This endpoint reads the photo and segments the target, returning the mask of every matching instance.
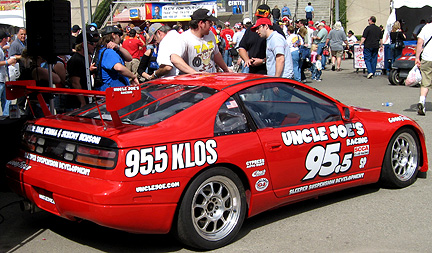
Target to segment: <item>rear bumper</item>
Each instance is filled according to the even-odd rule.
[[[137,192],[137,187],[158,184],[157,180],[130,182],[120,182],[98,179],[56,170],[42,166],[37,167],[33,166],[29,169],[23,169],[7,164],[6,176],[9,186],[13,191],[27,199],[41,209],[70,220],[82,219],[91,221],[100,225],[129,232],[138,233],[165,234],[170,231],[177,204],[181,191],[181,187],[143,192]]]

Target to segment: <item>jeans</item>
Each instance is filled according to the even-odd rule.
[[[0,88],[1,104],[3,115],[4,116],[9,116],[9,106],[11,101],[6,99],[6,87],[4,82],[0,82]]]
[[[325,43],[318,43],[317,55],[318,54],[322,56],[321,61],[323,70],[324,69],[328,58],[328,56],[324,56],[323,53],[323,49],[325,45]]]
[[[301,67],[300,63],[301,59],[300,58],[299,52],[300,51],[296,50],[292,52],[291,53],[293,63],[294,79],[295,80],[299,82],[301,82]]]
[[[229,54],[229,50],[225,50],[224,54],[223,55],[223,59],[225,63],[226,63],[228,67],[232,66],[232,58]]]
[[[404,49],[397,49],[395,48],[395,44],[391,44],[390,48],[391,54],[391,64],[390,68],[393,65],[394,61],[400,57],[402,54],[402,50]]]
[[[242,69],[241,73],[249,73],[249,67],[248,67],[244,65]]]
[[[375,74],[376,70],[377,61],[378,53],[379,48],[364,48],[364,53],[363,51],[364,57],[364,58],[368,74],[373,73],[371,74]]]
[[[312,80],[317,80],[321,79],[321,77],[322,71],[319,71],[314,64],[313,64],[310,70],[311,70],[312,76]]]
[[[390,64],[391,58],[391,49],[390,44],[384,44],[384,68],[389,72],[392,68],[392,61]]]

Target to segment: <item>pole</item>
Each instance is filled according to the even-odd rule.
[[[335,22],[339,21],[339,0],[335,0]]]
[[[88,24],[92,23],[92,9],[91,0],[86,1],[88,2]]]
[[[49,86],[50,88],[54,88],[52,72],[53,70],[53,64],[52,64],[48,62],[48,66]],[[55,115],[54,100],[52,97],[49,101],[49,105],[51,114]]]
[[[87,39],[86,27],[84,13],[84,4],[83,0],[80,0],[81,17],[82,27],[83,40],[84,56],[85,62],[86,74],[87,86],[88,90],[92,90],[90,75],[89,66],[88,50]]]

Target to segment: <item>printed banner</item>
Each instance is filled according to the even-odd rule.
[[[181,20],[190,19],[190,17],[194,11],[201,8],[208,9],[213,15],[217,17],[217,6],[216,1],[210,1],[206,2],[195,2],[197,3],[190,2],[186,4],[179,3],[177,4],[153,3],[145,3],[146,12],[145,19],[148,20],[160,20],[158,19],[167,20]]]
[[[361,47],[359,44],[355,44],[354,47],[354,68],[357,69],[365,69],[366,67],[365,60],[364,62],[363,48],[363,44]],[[377,66],[375,67],[378,69],[384,69],[384,47],[380,47],[379,51],[378,52]]]

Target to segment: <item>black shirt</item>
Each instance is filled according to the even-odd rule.
[[[249,58],[258,58],[262,59],[266,58],[266,38],[261,38],[256,32],[252,32],[250,27],[248,27],[245,32],[243,37],[239,44],[239,47],[245,49],[248,53]],[[267,74],[266,68],[265,64],[258,66],[249,66],[249,73]],[[285,37],[283,32],[279,25],[274,24],[272,28]]]
[[[371,24],[364,29],[362,37],[366,38],[365,39],[364,46],[366,48],[379,48],[380,46],[380,39],[382,38],[382,34],[380,28],[374,24]]]
[[[67,70],[68,76],[69,78],[73,76],[81,78],[80,79],[80,81],[81,89],[88,90],[87,83],[86,70],[85,65],[85,61],[84,56],[79,53],[74,53],[72,57],[68,60],[67,65]],[[67,108],[80,108],[80,103],[77,97],[75,96],[67,96],[65,104],[66,109]],[[88,102],[88,98],[84,97],[86,101],[87,102]],[[74,88],[72,87],[68,87],[72,89]]]

